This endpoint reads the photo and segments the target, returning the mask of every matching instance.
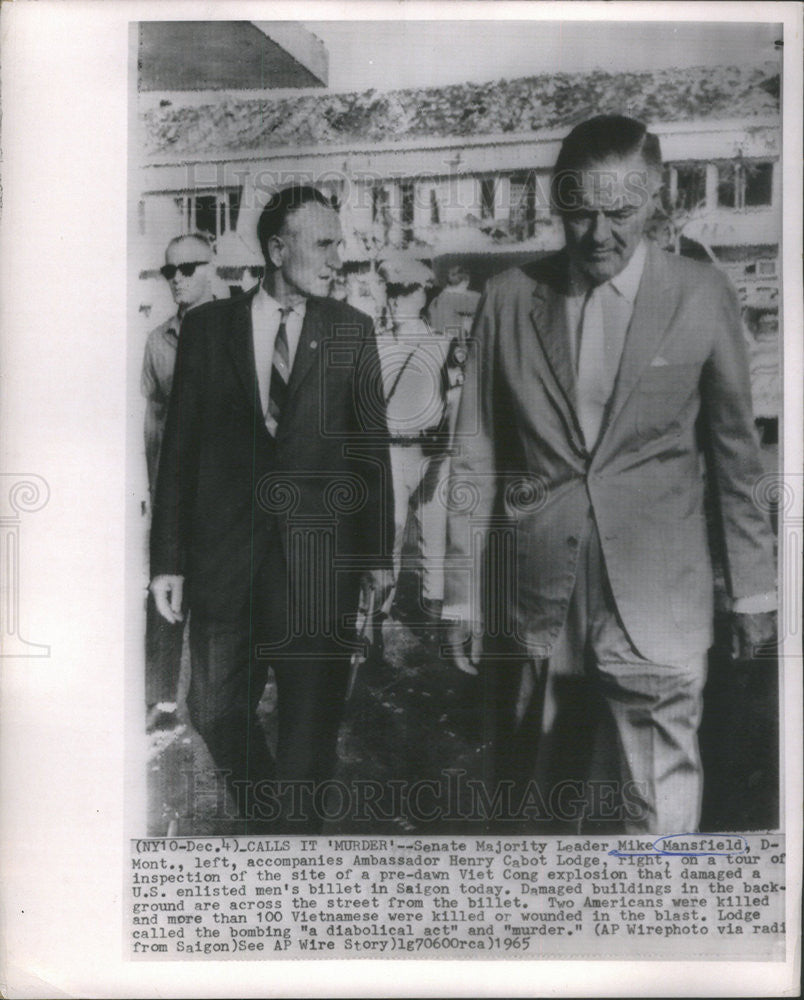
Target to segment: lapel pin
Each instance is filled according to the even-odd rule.
[[[316,340],[311,340],[310,343],[310,349],[312,350],[316,349],[318,345]]]

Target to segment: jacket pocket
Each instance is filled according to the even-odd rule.
[[[682,424],[682,416],[685,406],[697,388],[700,366],[696,364],[668,364],[662,367],[650,368],[642,376],[636,389],[636,431],[641,440],[649,441],[663,436],[680,434]]]

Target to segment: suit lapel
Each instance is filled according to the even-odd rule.
[[[318,357],[321,343],[326,333],[322,302],[311,297],[307,302],[304,319],[294,359],[288,386],[288,394],[285,406],[290,404]]]
[[[608,417],[607,428],[612,426],[634,389],[642,374],[655,356],[672,315],[673,286],[669,281],[662,251],[649,243],[645,267],[635,302],[632,318],[626,336]]]
[[[259,389],[256,374],[252,333],[251,306],[256,289],[254,291],[235,302],[231,330],[228,340],[228,348],[234,366],[250,406],[259,408]]]
[[[566,314],[566,292],[567,284],[566,261],[562,258],[556,270],[556,282],[539,282],[534,293],[531,319],[558,390],[554,395],[572,432],[576,444],[583,449],[583,441],[577,417],[576,379],[571,356]]]

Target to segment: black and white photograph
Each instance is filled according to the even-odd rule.
[[[775,24],[494,22],[157,22],[136,25],[137,211],[130,242],[136,267],[145,460],[139,463],[143,545],[137,568],[150,585],[143,625],[149,834],[547,832],[664,833],[778,828],[779,816],[776,543],[781,405],[780,259],[781,25]]]
[[[21,0],[2,9],[2,226],[3,464],[0,728],[5,946],[0,987],[3,996],[794,996],[800,975],[802,643],[802,12],[794,3],[345,3]]]

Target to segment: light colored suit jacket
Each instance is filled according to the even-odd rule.
[[[593,455],[586,450],[577,415],[575,378],[566,323],[567,258],[563,253],[491,278],[478,309],[458,422],[450,492],[449,561],[445,611],[485,622],[487,631],[504,628],[506,615],[517,634],[548,656],[564,625],[576,575],[579,539],[594,514],[617,610],[634,645],[644,657],[662,663],[683,663],[712,645],[713,578],[704,506],[704,456],[723,546],[727,585],[732,599],[775,590],[773,539],[767,518],[752,494],[762,472],[752,414],[748,366],[736,294],[716,268],[665,253],[651,244],[604,426]]]

